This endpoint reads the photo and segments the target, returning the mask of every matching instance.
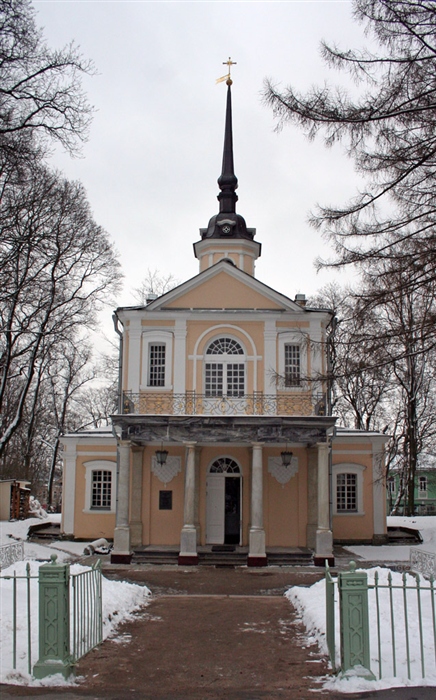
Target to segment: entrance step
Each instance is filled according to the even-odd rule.
[[[225,546],[199,547],[198,552],[198,565],[222,567],[243,566],[247,565],[248,547],[243,547]],[[313,552],[305,547],[292,547],[290,548],[273,548],[267,550],[267,560],[269,566],[297,566],[313,564]],[[134,549],[132,563],[140,564],[167,565],[177,565],[178,561],[179,549],[174,547],[141,546]]]

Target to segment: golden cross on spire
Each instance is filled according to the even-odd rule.
[[[227,65],[228,67],[228,73],[224,76],[216,80],[216,83],[219,83],[225,81],[228,86],[231,86],[233,81],[231,79],[231,66],[236,65],[237,65],[237,63],[232,61],[230,56],[229,59],[225,62],[223,62],[223,65]]]

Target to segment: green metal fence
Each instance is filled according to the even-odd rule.
[[[71,574],[69,564],[56,564],[56,555],[52,555],[52,562],[39,567],[38,574],[31,574],[30,563],[25,564],[25,574],[12,573],[0,576],[2,600],[1,605],[10,607],[6,625],[4,614],[2,622],[1,644],[7,656],[12,658],[12,670],[25,671],[40,679],[55,673],[62,673],[66,678],[74,672],[75,662],[103,641],[102,600],[102,577],[100,560],[91,568]],[[38,662],[32,667],[32,662],[36,657]]]
[[[71,656],[75,662],[103,641],[103,637],[101,564],[99,560],[91,569],[75,574],[71,574],[71,598],[72,620],[70,633],[71,637]]]
[[[356,571],[352,561],[349,572],[340,573],[335,580],[326,565],[326,631],[328,651],[333,669],[346,673],[350,668],[363,667],[380,678],[403,677],[414,680],[436,674],[436,627],[435,580],[432,575],[427,581],[414,573],[395,574],[387,570],[374,572],[373,582],[368,582],[366,571]],[[335,653],[338,647],[340,651],[341,666],[337,669]],[[339,636],[335,628],[335,618],[339,606]]]
[[[31,581],[39,578],[35,575],[31,575],[29,562],[27,563],[25,575],[17,575],[15,571],[12,575],[0,576],[0,580],[6,581],[11,586],[12,598],[12,627],[11,631],[12,659],[12,668],[17,671],[17,648],[26,648],[27,665],[27,671],[30,675],[32,671],[32,630],[31,609],[38,609],[34,607],[35,600],[32,601],[32,590]],[[2,629],[2,639],[3,645],[6,641],[6,630]],[[18,623],[17,617],[17,613],[21,613],[19,616],[20,623]],[[35,599],[35,593],[33,597]]]

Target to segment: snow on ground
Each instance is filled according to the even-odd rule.
[[[417,516],[413,517],[393,516],[387,518],[387,526],[401,526],[416,529],[420,531],[423,538],[423,544],[412,545],[427,552],[436,553],[436,516]],[[380,546],[360,545],[358,546],[346,546],[347,551],[351,552],[362,559],[376,562],[389,561],[409,561],[410,557],[410,546],[404,545],[384,545]]]
[[[30,575],[36,577],[30,579],[32,657],[31,658],[31,668],[38,659],[38,582],[37,577],[40,564],[34,561],[19,562],[1,572],[0,585],[0,600],[2,633],[0,639],[0,682],[13,684],[36,685],[66,685],[60,674],[38,682],[28,673],[27,632],[26,579],[17,579],[17,584],[19,604],[17,608],[17,669],[13,670],[12,639],[13,579],[5,580],[4,576],[25,576],[27,562],[30,566]],[[132,617],[133,612],[147,604],[150,592],[147,587],[125,582],[111,581],[102,576],[103,622],[103,639],[115,635],[119,625]],[[88,568],[74,563],[69,569],[72,574],[78,573]]]
[[[68,561],[75,557],[83,555],[84,548],[90,543],[86,542],[76,542],[64,540],[50,542],[44,545],[27,541],[29,527],[38,524],[60,523],[61,514],[49,514],[43,519],[35,517],[17,521],[0,521],[0,545],[10,544],[16,541],[24,541],[24,556],[26,560],[49,561],[54,548],[56,551],[59,561]]]
[[[382,651],[382,679],[374,681],[363,680],[357,676],[344,679],[337,677],[330,678],[325,681],[325,688],[333,691],[352,692],[372,691],[399,686],[436,685],[435,641],[433,635],[432,614],[430,593],[423,593],[422,609],[426,679],[421,678],[420,644],[416,594],[410,590],[408,597],[408,612],[411,658],[411,681],[407,674],[404,610],[401,590],[394,590],[394,598],[397,664],[397,677],[393,675],[390,605],[387,591],[380,592],[380,603]],[[308,588],[291,587],[286,595],[300,612],[310,640],[318,642],[323,652],[327,654],[325,612],[325,581],[323,580]],[[413,545],[427,552],[436,553],[436,516],[418,516],[414,517],[390,516],[387,520],[388,526],[402,526],[419,530],[423,538],[423,544]],[[400,545],[386,545],[384,546],[347,546],[346,549],[365,560],[379,562],[410,561],[410,546]],[[371,669],[377,679],[379,674],[377,651],[377,626],[370,622],[376,619],[375,602],[373,591],[369,591]],[[379,571],[379,581],[384,583],[389,572],[387,568],[373,568],[367,570],[369,581],[373,582],[375,570]],[[339,606],[336,604],[336,651],[339,655]],[[391,571],[393,583],[400,586],[402,582],[401,574]],[[407,575],[408,582],[415,583],[414,577]],[[423,586],[429,585],[424,581]]]
[[[0,571],[0,600],[1,622],[0,649],[0,683],[32,685],[71,685],[58,675],[39,681],[35,680],[28,672],[27,639],[27,606],[26,579],[17,578],[17,595],[19,602],[17,609],[17,669],[13,670],[12,645],[12,611],[13,581],[3,578],[15,574],[18,577],[26,575],[26,564],[30,565],[30,575],[36,577],[30,579],[31,638],[32,653],[31,660],[32,669],[38,658],[38,571],[41,562],[49,561],[55,548],[58,562],[68,561],[83,553],[86,542],[57,541],[43,545],[26,541],[29,526],[42,523],[41,518],[29,518],[22,521],[0,521],[0,544],[9,544],[20,540],[24,541],[24,554],[25,560]],[[103,620],[103,639],[116,634],[117,626],[131,617],[133,612],[146,605],[150,590],[146,587],[125,582],[111,581],[102,576]],[[49,514],[43,523],[60,522],[60,514]],[[77,564],[71,564],[70,573],[77,573],[88,568]]]
[[[380,627],[381,637],[382,679],[374,681],[365,680],[356,676],[349,678],[331,677],[325,680],[324,687],[332,691],[351,692],[361,692],[401,686],[436,685],[436,669],[430,592],[422,594],[423,641],[426,677],[422,678],[421,670],[420,641],[417,608],[417,597],[414,590],[408,593],[408,622],[411,663],[411,680],[408,679],[407,670],[403,597],[403,592],[399,589],[393,591],[393,601],[395,624],[396,674],[394,677],[393,668],[389,591],[380,589]],[[318,642],[322,652],[327,654],[325,608],[325,581],[321,580],[310,587],[292,587],[285,594],[288,599],[297,609],[305,626],[308,639],[311,643]],[[376,605],[374,591],[369,590],[370,641],[371,669],[377,679],[379,675],[377,630],[376,619]],[[375,571],[378,571],[379,583],[386,583],[389,569],[377,567],[365,570],[368,574],[368,581],[373,584]],[[335,605],[336,618],[335,623],[336,639],[336,665],[340,664],[339,627],[339,605]],[[391,572],[393,584],[402,586],[402,574]],[[415,586],[416,580],[413,576],[407,575],[408,585]],[[336,587],[334,596],[337,603],[338,596]],[[424,581],[423,586],[429,585]]]

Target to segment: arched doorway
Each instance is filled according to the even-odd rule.
[[[206,543],[211,544],[240,544],[241,538],[242,510],[242,480],[240,467],[236,461],[230,457],[219,457],[210,466],[207,481],[206,508]]]

